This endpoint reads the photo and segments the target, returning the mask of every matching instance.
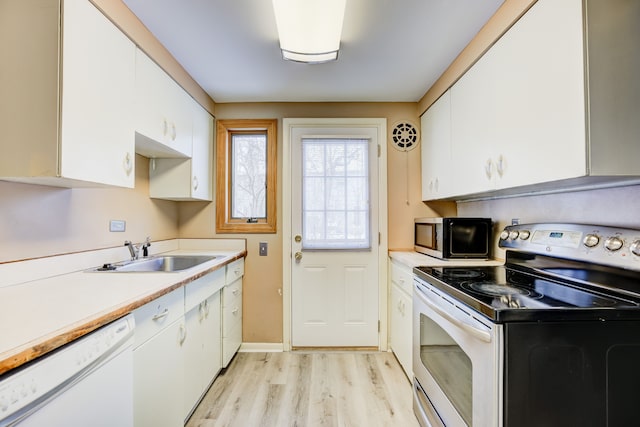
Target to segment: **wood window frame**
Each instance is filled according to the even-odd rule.
[[[277,213],[276,206],[277,162],[277,119],[222,119],[216,121],[216,233],[277,233],[276,218]],[[231,136],[233,132],[246,132],[248,131],[258,131],[265,132],[267,137],[267,145],[266,160],[267,164],[266,189],[266,218],[261,218],[254,222],[249,223],[246,219],[232,218],[231,213]]]

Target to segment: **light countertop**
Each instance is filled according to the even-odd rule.
[[[0,287],[0,324],[4,325],[0,339],[0,375],[98,328],[169,292],[220,268],[246,255],[246,250],[215,250],[205,245],[206,249],[177,249],[166,254],[219,255],[215,259],[183,271],[166,273],[160,272],[136,273],[90,272],[82,270]]]

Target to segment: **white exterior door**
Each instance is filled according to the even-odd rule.
[[[296,347],[378,347],[379,292],[378,155],[378,127],[322,126],[318,127],[292,127],[291,132],[291,296],[291,346]]]

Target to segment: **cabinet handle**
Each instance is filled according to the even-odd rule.
[[[174,141],[175,141],[177,136],[177,132],[175,123],[172,123],[171,140]]]
[[[233,295],[236,296],[238,295],[239,291],[239,289],[233,289],[232,292]]]
[[[192,180],[193,182],[193,189],[195,192],[198,188],[198,180],[197,176],[194,176]]]
[[[205,319],[206,315],[204,304],[204,302],[201,302],[199,305],[198,309],[199,313],[199,321],[201,321]]]
[[[133,163],[131,158],[131,154],[127,151],[123,160],[123,169],[128,177],[131,173],[133,169]]]
[[[187,332],[184,323],[182,323],[180,324],[179,333],[179,344],[182,345],[185,341],[187,336]]]
[[[152,320],[157,321],[162,319],[169,315],[169,310],[170,309],[166,308],[160,313],[155,314],[152,318]]]
[[[206,299],[203,303],[204,306],[205,318],[208,317],[210,309],[209,305],[209,301],[207,300]]]
[[[501,178],[506,170],[506,161],[503,155],[500,155],[497,162],[497,167],[496,167],[498,175],[499,175]]]
[[[241,270],[239,269],[235,269],[234,272],[236,275],[237,276],[241,275]]]
[[[493,162],[490,158],[486,160],[485,165],[485,174],[487,178],[487,179],[491,179],[493,174]]]
[[[167,136],[168,132],[168,123],[166,118],[163,118],[163,123],[162,132],[163,136]]]
[[[232,311],[233,316],[234,315],[237,315],[239,311],[239,309],[238,308],[234,308]]]

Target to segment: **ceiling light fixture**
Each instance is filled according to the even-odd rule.
[[[272,0],[283,58],[292,61],[308,63],[320,63],[332,61],[337,59],[343,22],[346,0]]]

